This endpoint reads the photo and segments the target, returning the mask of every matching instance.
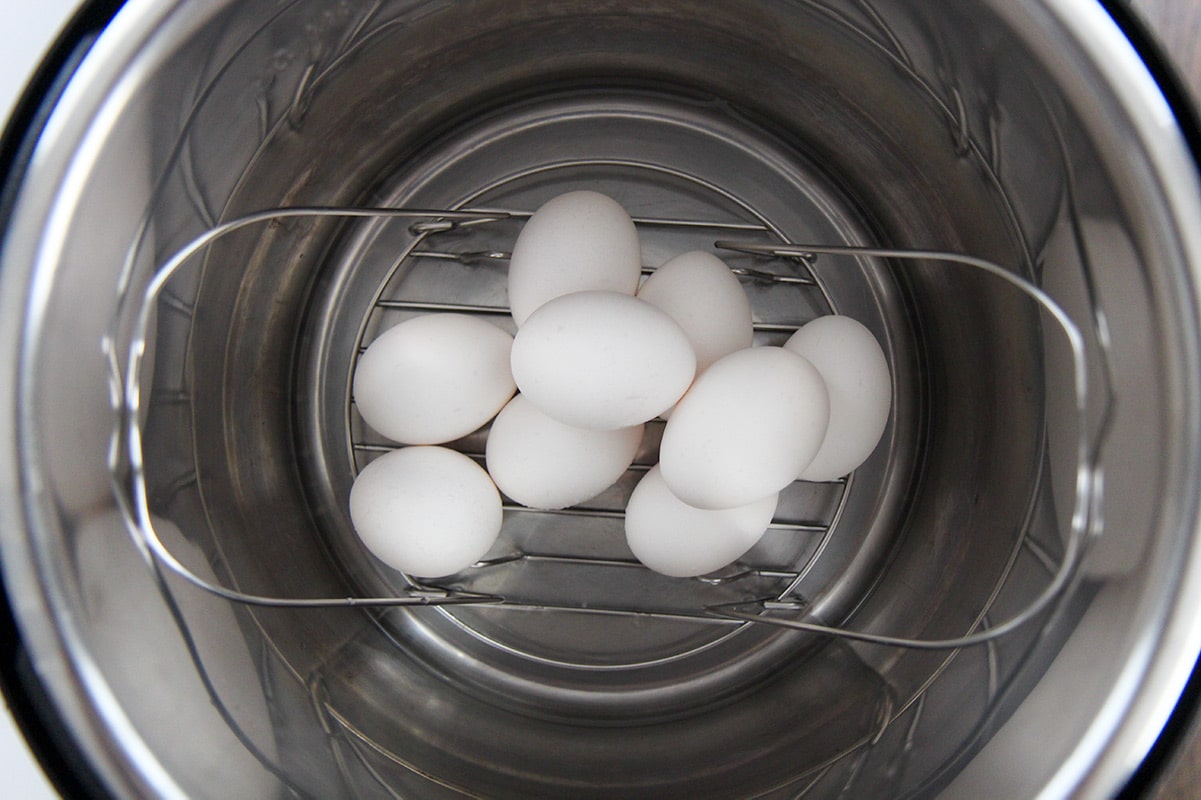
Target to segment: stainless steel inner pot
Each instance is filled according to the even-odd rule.
[[[1194,609],[1201,595],[1196,539],[1200,378],[1195,270],[1201,262],[1199,173],[1168,106],[1134,50],[1102,8],[1084,0],[924,3],[884,0],[707,3],[271,1],[181,3],[132,0],[91,48],[51,113],[19,193],[2,252],[3,568],[19,621],[54,701],[102,781],[118,795],[221,797],[547,797],[1106,796],[1119,789],[1153,742],[1201,648]],[[442,587],[505,596],[506,606],[279,608],[230,603],[147,566],[113,498],[128,493],[127,475],[110,473],[120,374],[143,288],[161,263],[197,234],[243,214],[286,205],[526,209],[573,187],[605,190],[639,218],[729,221],[743,230],[644,225],[644,260],[651,265],[725,237],[946,250],[989,259],[1043,286],[1087,332],[1090,389],[1084,414],[1103,494],[1084,563],[1067,591],[1031,622],[984,645],[950,650],[902,649],[696,615],[708,604],[792,593],[814,621],[893,636],[935,640],[988,629],[1019,613],[1049,582],[1065,552],[1077,472],[1070,359],[1058,332],[1025,296],[990,276],[933,262],[832,255],[808,264],[725,253],[732,266],[814,277],[814,287],[746,279],[763,344],[821,313],[852,314],[884,343],[894,378],[894,407],[882,447],[846,481],[790,487],[769,536],[720,580],[678,581],[627,568],[619,514],[636,473],[574,515],[510,511],[493,557],[529,556],[464,573]],[[359,547],[345,513],[353,474],[386,446],[361,425],[348,398],[355,354],[376,332],[431,307],[470,307],[504,325],[504,261],[436,255],[508,249],[519,219],[430,234],[407,220],[295,218],[254,225],[222,238],[171,279],[157,301],[140,392],[148,505],[162,539],[189,569],[221,585],[272,598],[381,596],[414,588]],[[480,453],[485,431],[455,445]],[[654,435],[638,460],[654,463]]]

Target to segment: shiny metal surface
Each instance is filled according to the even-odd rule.
[[[1180,79],[1185,96],[1195,104],[1201,99],[1201,28],[1201,4],[1193,3],[1182,4],[1169,0],[1133,0],[1131,6],[1163,50],[1165,69],[1173,70]],[[1191,721],[1176,728],[1183,736],[1173,748],[1170,728],[1159,740],[1155,754],[1165,759],[1145,765],[1137,779],[1152,783],[1146,794],[1155,800],[1186,800],[1201,782],[1201,720],[1194,714]],[[1189,718],[1188,704],[1177,712],[1182,721]]]
[[[927,7],[908,3],[666,4],[621,10],[567,2],[535,4],[342,3],[132,4],[103,39],[54,115],[4,245],[2,362],[14,385],[4,397],[4,571],[48,681],[105,778],[124,794],[375,796],[811,796],[960,793],[1108,795],[1121,781],[1172,703],[1200,641],[1186,610],[1201,592],[1194,555],[1199,379],[1193,269],[1201,260],[1196,169],[1152,83],[1110,21],[1088,2],[1062,2]],[[119,568],[94,556],[96,530],[113,549],[133,546],[112,526],[106,466],[113,412],[102,341],[114,316],[130,322],[153,265],[219,221],[279,205],[519,205],[582,180],[607,187],[644,217],[735,211],[809,241],[950,250],[994,260],[1040,283],[1078,319],[1101,314],[1095,336],[1110,343],[1113,396],[1089,409],[1091,430],[1106,428],[1104,533],[1089,553],[1085,576],[1040,625],[988,645],[940,654],[844,643],[783,631],[711,635],[687,620],[645,627],[636,616],[453,609],[248,609],[236,607],[208,650],[184,646],[183,660],[252,688],[245,698],[203,688],[228,713],[194,723],[222,743],[195,748],[182,763],[137,689],[154,663],[127,657],[146,643],[136,615],[102,626],[107,608],[162,603],[187,617],[186,591],[169,603],[152,583],[134,600]],[[341,502],[364,442],[343,423],[349,364],[361,333],[406,308],[371,309],[382,288],[394,302],[498,302],[500,289],[490,265],[435,259],[387,278],[412,235],[404,225],[291,220],[222,238],[199,268],[174,280],[159,304],[145,409],[148,508],[181,529],[183,561],[244,592],[293,597],[386,592],[399,581],[354,548]],[[755,305],[768,328],[834,308],[864,318],[889,345],[899,396],[889,446],[842,487],[796,498],[797,520],[833,513],[829,541],[807,576],[821,612],[867,632],[925,638],[963,635],[983,607],[987,626],[1026,604],[1051,579],[1073,494],[1065,453],[1064,359],[1025,300],[973,276],[850,258],[816,267],[820,293],[799,285]],[[604,562],[613,522],[602,514],[583,521],[512,513],[507,536],[522,541],[586,536]],[[613,587],[595,570],[556,589],[568,600]],[[546,584],[544,574],[498,564],[506,588]],[[651,266],[693,232],[649,234]],[[607,170],[545,171],[545,166],[601,159]],[[228,785],[206,783],[206,768],[222,768]]]

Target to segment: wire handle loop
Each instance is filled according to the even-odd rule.
[[[115,490],[131,536],[145,558],[151,558],[198,588],[228,600],[249,605],[293,608],[346,607],[443,606],[469,604],[505,604],[503,596],[415,584],[409,592],[387,597],[339,597],[281,598],[246,593],[218,585],[196,575],[175,557],[156,532],[149,505],[141,415],[143,364],[153,309],[168,282],[191,259],[220,238],[251,225],[288,218],[413,218],[410,232],[419,240],[427,235],[524,216],[524,212],[346,207],[293,207],[259,211],[219,224],[189,241],[153,274],[142,295],[122,375],[114,339],[106,340],[116,420],[108,463]],[[1065,589],[1078,568],[1099,502],[1098,443],[1091,448],[1086,421],[1089,391],[1085,337],[1066,311],[1037,285],[991,261],[968,255],[938,251],[791,243],[773,244],[721,240],[714,243],[716,249],[756,256],[801,260],[809,270],[819,255],[844,255],[888,259],[900,262],[939,262],[972,268],[1004,281],[1030,298],[1052,317],[1070,346],[1074,376],[1074,400],[1077,419],[1075,501],[1063,557],[1049,584],[1024,609],[999,624],[956,638],[922,640],[855,631],[795,618],[804,608],[795,602],[755,600],[711,605],[699,610],[697,616],[715,621],[764,624],[873,644],[927,650],[954,649],[982,644],[1010,632],[1037,616]],[[753,280],[808,284],[812,280],[746,268],[735,272]],[[489,251],[467,254],[477,259],[504,259],[507,253]],[[509,562],[518,556],[482,562],[474,566],[481,569]],[[129,475],[123,477],[122,455]],[[679,224],[702,225],[694,220]],[[650,221],[671,224],[672,220]]]

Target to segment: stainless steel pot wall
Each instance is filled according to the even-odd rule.
[[[50,114],[4,237],[0,327],[4,579],[40,674],[90,763],[118,795],[432,797],[1108,796],[1119,788],[1154,741],[1201,649],[1201,570],[1196,539],[1201,374],[1195,272],[1201,261],[1199,176],[1170,110],[1131,46],[1101,8],[1083,0],[918,3],[901,0],[708,3],[263,1],[180,3],[133,0],[93,46]],[[156,266],[200,232],[240,215],[280,205],[531,208],[560,190],[599,187],[643,217],[751,222],[782,240],[948,250],[990,259],[1042,285],[1087,331],[1091,388],[1084,414],[1104,491],[1084,564],[1067,591],[1033,621],[986,644],[946,651],[887,647],[689,614],[715,602],[791,592],[815,620],[879,634],[937,640],[989,629],[1016,614],[1047,586],[1065,552],[1077,469],[1070,361],[1058,333],[1026,297],[991,277],[933,262],[833,255],[814,262],[815,289],[747,280],[764,344],[815,315],[837,310],[863,320],[885,344],[894,374],[894,409],[882,448],[846,482],[792,486],[771,533],[724,580],[675,582],[621,567],[623,483],[597,500],[588,516],[509,511],[495,555],[540,554],[469,572],[449,587],[505,595],[506,606],[397,609],[260,607],[228,602],[148,567],[113,497],[128,494],[128,474],[110,469],[121,368],[140,297]],[[344,511],[354,473],[382,447],[347,409],[353,358],[362,341],[425,304],[504,306],[503,262],[400,255],[438,241],[460,252],[505,249],[518,227],[510,220],[434,237],[397,220],[284,219],[228,235],[175,276],[157,301],[140,392],[148,505],[171,552],[201,577],[260,596],[381,596],[413,588],[360,549]],[[711,246],[713,231],[654,225],[643,229],[644,258],[653,265],[687,246]],[[805,267],[727,253],[733,266],[796,271]]]

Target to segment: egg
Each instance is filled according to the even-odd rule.
[[[466,455],[440,446],[413,446],[386,453],[363,468],[352,485],[348,506],[353,527],[368,550],[389,567],[416,576],[431,578],[453,574],[478,561],[498,539],[503,514],[500,493],[484,469]]]
[[[538,208],[524,225],[513,246],[508,273],[508,297],[513,318],[520,327],[536,309],[556,297],[580,291],[601,290],[633,295],[637,289],[642,267],[638,233],[629,215],[616,201],[598,192],[583,190],[559,195]]]
[[[614,292],[589,291],[560,296],[537,309],[516,333],[511,352],[511,372],[521,392],[540,411],[566,425],[590,429],[611,430],[641,424],[671,407],[686,392],[695,374],[696,360],[685,332],[666,313],[638,298]]]
[[[825,481],[841,477],[861,465],[875,449],[887,424],[891,403],[891,380],[887,360],[878,341],[864,325],[847,316],[831,315],[817,318],[804,325],[789,338],[783,347],[808,359],[822,376],[830,396],[830,418],[827,432],[816,456],[798,475],[802,480]]]
[[[409,444],[436,444],[451,441],[478,429],[494,417],[517,390],[509,368],[512,336],[479,317],[449,313],[424,315],[407,320],[381,334],[358,359],[353,380],[353,395],[358,412],[372,429],[394,441]]]
[[[830,414],[830,400],[819,371],[803,357],[780,347],[759,347],[739,351],[717,360],[698,379],[676,407],[664,429],[660,450],[662,477],[674,495],[687,504],[702,509],[736,508],[770,496],[792,482],[816,455],[824,437]]]
[[[617,481],[631,464],[642,440],[644,425],[610,430],[590,430],[564,425],[541,412],[520,393],[509,402],[492,423],[486,445],[486,463],[489,474],[503,493],[522,505],[543,509],[559,509],[578,504],[597,495]]]
[[[723,261],[713,254],[702,251],[691,251],[675,257],[664,263],[639,288],[637,296],[667,313],[684,330],[696,354],[698,375],[720,357],[751,346],[753,335],[752,312],[750,302],[740,282]]]
[[[688,577],[706,574],[734,562],[758,542],[770,525],[778,503],[778,492],[743,506],[718,510],[699,509],[682,502],[671,492],[663,478],[661,468],[657,465],[647,473],[634,489],[626,508],[625,529],[627,544],[637,559],[652,570],[671,577]]]

